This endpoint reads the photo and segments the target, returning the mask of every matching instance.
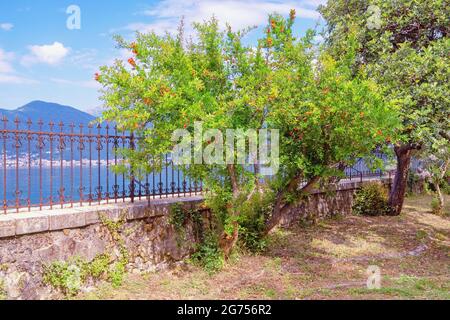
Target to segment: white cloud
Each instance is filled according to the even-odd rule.
[[[172,32],[176,30],[179,23],[179,19],[175,19],[178,21],[174,21],[171,19],[168,19],[164,20],[156,21],[152,23],[142,23],[138,22],[136,23],[132,23],[126,26],[124,29],[134,31],[138,31],[144,33],[154,31],[159,34],[163,34],[167,31],[168,32]]]
[[[325,5],[327,2],[327,0],[304,0],[305,4],[313,7],[316,8],[320,5]]]
[[[185,22],[188,29],[193,22],[200,22],[209,18],[214,15],[218,18],[223,28],[227,22],[235,29],[241,29],[250,26],[264,24],[267,19],[267,15],[274,12],[287,15],[291,9],[295,9],[299,19],[312,19],[316,20],[320,18],[320,14],[315,10],[318,5],[325,2],[324,0],[283,1],[281,0],[251,0],[247,1],[229,0],[163,0],[153,8],[143,12],[144,15],[152,17],[154,21],[150,23],[132,23],[126,26],[125,29],[136,31],[147,32],[152,30],[160,34],[167,31],[172,32],[176,31],[178,25],[181,17],[185,16]]]
[[[38,63],[42,63],[52,65],[56,65],[60,63],[68,54],[70,50],[70,48],[65,47],[62,43],[58,42],[54,42],[53,44],[47,45],[35,45],[29,46],[30,54],[23,57],[21,63],[26,66],[30,66],[30,65]]]
[[[37,81],[19,76],[20,75],[10,74],[4,74],[0,73],[0,83],[7,84],[35,84],[39,82]]]
[[[28,79],[16,74],[12,64],[15,58],[15,54],[11,52],[8,52],[0,48],[0,83],[13,84],[26,84],[37,83],[34,80]]]
[[[10,73],[14,71],[12,66],[11,63],[14,58],[14,54],[11,52],[7,52],[0,48],[0,73]]]
[[[120,50],[115,50],[113,57],[110,58],[104,61],[103,65],[110,65],[114,64],[116,60],[124,61],[131,57],[130,52],[128,49],[118,49]]]
[[[98,67],[98,50],[94,49],[88,49],[90,48],[86,49],[83,49],[75,51],[71,54],[70,59],[70,63],[79,67],[92,71],[97,69]]]
[[[57,78],[51,78],[50,80],[55,83],[62,85],[79,86],[77,87],[89,88],[98,89],[102,86],[99,83],[93,80],[80,81],[63,79]]]
[[[0,23],[0,29],[4,31],[9,31],[13,29],[14,25],[10,23]]]

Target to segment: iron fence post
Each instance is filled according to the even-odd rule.
[[[135,191],[135,178],[132,166],[132,164],[130,164],[130,195],[131,203],[135,202],[134,201]],[[134,153],[135,147],[134,134],[135,133],[131,132],[130,137],[130,148]]]

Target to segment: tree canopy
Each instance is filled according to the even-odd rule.
[[[177,35],[138,34],[132,43],[118,37],[118,46],[128,49],[131,57],[127,62],[117,60],[114,65],[102,67],[97,79],[103,86],[103,99],[107,108],[102,118],[117,122],[121,130],[130,130],[142,138],[136,150],[125,150],[132,169],[150,170],[162,165],[155,160],[160,154],[170,153],[177,142],[172,139],[173,132],[179,128],[195,135],[196,123],[201,122],[204,129],[238,129],[243,131],[263,129],[277,129],[279,146],[278,170],[264,187],[268,193],[274,193],[272,210],[264,219],[268,231],[276,225],[282,212],[304,193],[310,191],[317,181],[338,174],[343,165],[352,163],[358,157],[367,155],[393,137],[398,124],[395,104],[386,101],[380,88],[361,70],[356,73],[352,68],[355,57],[355,41],[352,35],[347,37],[348,49],[339,60],[313,46],[313,32],[309,31],[304,38],[294,38],[292,29],[296,11],[292,11],[288,19],[276,14],[269,16],[264,35],[255,46],[244,43],[243,38],[250,29],[240,31],[220,30],[216,18],[195,25],[195,40],[186,41],[183,36],[184,30],[182,24]],[[260,163],[256,163],[253,170],[249,170],[249,163],[233,163],[191,164],[185,168],[187,175],[202,178],[207,188],[212,190],[212,198],[223,204],[218,215],[222,218],[223,246],[226,255],[237,240],[242,207],[261,187]],[[202,138],[201,148],[222,143],[221,139],[214,135]]]
[[[402,206],[411,152],[430,144],[431,140],[440,139],[449,144],[450,112],[449,87],[450,79],[449,58],[450,40],[448,36],[450,31],[450,15],[448,1],[439,0],[429,1],[412,0],[400,1],[392,0],[386,1],[382,0],[360,1],[335,0],[319,8],[326,22],[325,36],[327,48],[336,58],[346,51],[346,38],[351,31],[356,35],[357,51],[354,68],[364,66],[370,76],[383,88],[388,100],[395,101],[400,108],[402,127],[399,131],[400,136],[394,147],[397,157],[397,171],[392,190],[390,203],[394,208],[395,213],[399,214]]]

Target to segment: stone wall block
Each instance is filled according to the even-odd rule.
[[[16,235],[20,235],[44,232],[49,230],[49,219],[48,214],[39,212],[37,213],[27,213],[20,215],[20,219],[16,219],[16,232],[15,230]]]
[[[16,226],[16,220],[9,217],[5,215],[1,215],[0,218],[0,238],[15,236]]]
[[[55,230],[59,230],[76,228],[86,226],[86,213],[81,211],[71,212],[66,212],[63,210],[60,210],[49,213],[49,225],[50,231]]]

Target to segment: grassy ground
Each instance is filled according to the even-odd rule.
[[[403,214],[398,217],[362,217],[356,216],[340,217],[322,222],[314,226],[300,226],[287,230],[280,230],[271,237],[269,248],[265,253],[257,256],[243,254],[235,261],[229,263],[223,271],[210,276],[202,270],[189,265],[165,272],[151,273],[140,275],[128,275],[122,286],[116,289],[106,283],[93,292],[83,294],[78,297],[84,299],[450,299],[450,218],[432,215],[429,210],[431,198],[426,196],[407,198]],[[366,285],[367,277],[367,269],[370,264],[380,267],[381,277],[381,288],[368,290]],[[450,215],[450,207],[446,206],[446,211]],[[448,195],[445,202],[450,203]]]

